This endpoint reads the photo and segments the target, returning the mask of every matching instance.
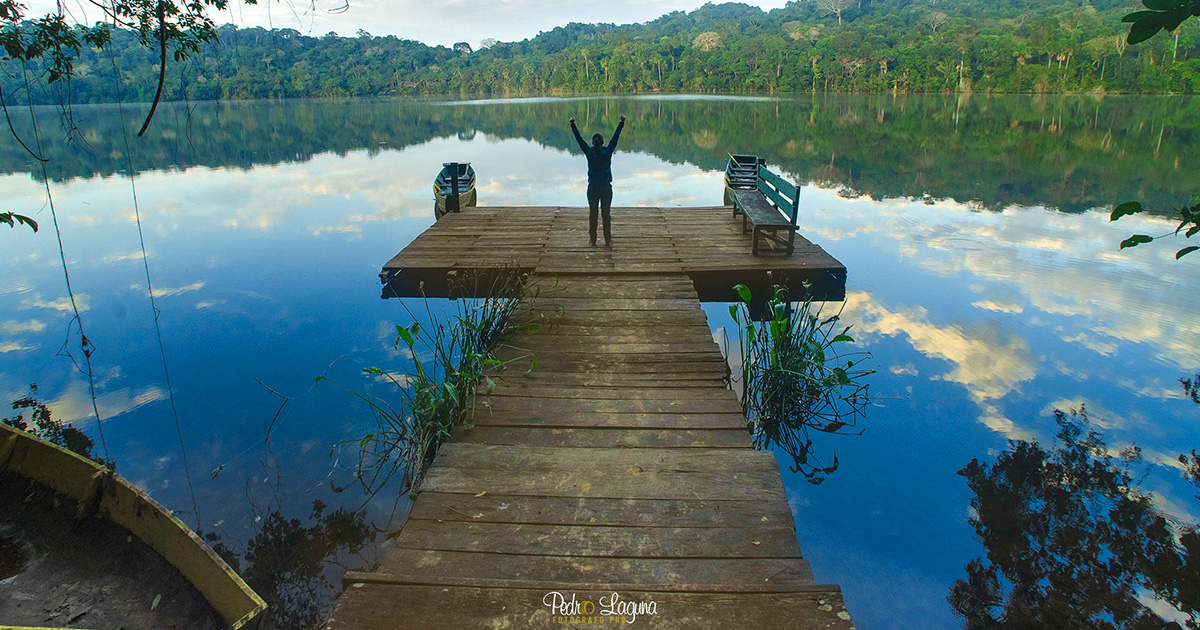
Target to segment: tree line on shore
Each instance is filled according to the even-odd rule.
[[[163,87],[164,100],[197,100],[437,94],[506,95],[540,93],[753,92],[1057,92],[1194,93],[1200,86],[1200,29],[1196,20],[1188,20],[1175,30],[1135,46],[1127,45],[1121,17],[1139,5],[1121,0],[1062,2],[1054,0],[801,0],[768,12],[741,3],[707,4],[692,12],[675,11],[645,24],[568,24],[515,44],[485,40],[475,50],[466,41],[449,48],[359,31],[355,37],[310,36],[293,29],[218,27],[216,38],[179,63],[170,63]],[[159,72],[159,54],[142,46],[134,32],[115,28],[105,50],[82,47],[68,91],[51,89],[36,80],[44,71],[34,63],[27,73],[10,61],[0,78],[7,103],[152,101]]]
[[[1200,97],[1164,97],[997,95],[899,95],[883,94],[803,94],[778,98],[724,100],[639,98],[540,99],[511,101],[489,107],[420,99],[333,99],[268,102],[238,101],[164,104],[152,129],[132,146],[134,171],[199,167],[252,169],[257,165],[307,161],[322,153],[379,152],[423,144],[437,138],[469,137],[479,132],[494,140],[519,139],[566,150],[574,141],[565,121],[575,115],[585,129],[611,129],[621,112],[634,132],[621,139],[625,150],[647,153],[672,164],[691,164],[708,171],[721,171],[730,152],[756,153],[801,183],[817,182],[856,195],[878,198],[949,198],[996,211],[1014,205],[1043,205],[1069,212],[1082,212],[1134,194],[1150,207],[1165,211],[1190,193],[1193,182],[1200,180],[1200,164],[1187,157],[1200,138]],[[119,119],[113,106],[77,109],[78,141],[69,141],[59,134],[43,134],[46,175],[55,181],[125,173],[128,165]],[[25,172],[40,180],[44,168],[11,138],[0,138],[0,172]],[[125,122],[133,134],[148,106],[131,105]],[[15,120],[20,135],[31,136],[28,120]]]

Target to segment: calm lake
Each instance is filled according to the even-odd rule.
[[[987,554],[971,523],[973,492],[959,472],[974,459],[990,464],[1019,438],[1053,445],[1055,411],[1083,407],[1111,450],[1138,445],[1145,461],[1135,474],[1163,512],[1187,525],[1200,521],[1200,507],[1176,457],[1200,446],[1200,410],[1180,384],[1200,372],[1200,254],[1175,262],[1176,240],[1118,252],[1118,242],[1134,232],[1159,235],[1175,229],[1166,213],[1200,190],[1200,100],[1183,97],[1108,97],[804,95],[775,98],[690,97],[557,98],[460,102],[378,100],[206,103],[162,107],[146,138],[132,138],[145,108],[126,106],[131,148],[127,151],[117,106],[76,107],[81,142],[65,143],[55,109],[36,109],[66,263],[88,340],[105,440],[120,472],[236,556],[241,573],[270,601],[278,628],[317,624],[337,593],[341,572],[374,563],[408,512],[407,498],[392,491],[368,496],[353,482],[353,449],[335,444],[360,437],[375,426],[367,410],[345,391],[314,380],[319,375],[386,397],[387,387],[360,374],[363,367],[403,370],[406,358],[393,349],[395,325],[410,322],[399,300],[382,300],[380,266],[434,221],[431,182],[443,161],[471,161],[478,173],[480,205],[585,205],[585,167],[565,121],[575,115],[585,133],[611,133],[620,113],[630,117],[614,165],[616,206],[719,206],[727,152],[756,153],[802,186],[800,231],[846,265],[849,277],[843,314],[859,347],[871,351],[873,406],[859,436],[817,435],[813,448],[841,466],[816,486],[780,461],[802,548],[820,582],[840,584],[858,629],[961,627],[946,598],[968,563]],[[42,231],[4,229],[4,282],[0,289],[0,391],[8,402],[31,394],[99,440],[74,322],[41,168],[5,133],[0,135],[1,209],[34,216]],[[168,390],[136,225],[130,164],[173,394]],[[1163,212],[1108,222],[1111,205],[1136,198]],[[725,304],[705,306],[718,339],[731,324]],[[27,111],[16,129],[31,138]]]

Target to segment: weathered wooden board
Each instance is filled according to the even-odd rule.
[[[718,365],[714,365],[713,369],[697,372],[658,373],[651,377],[635,374],[605,373],[568,373],[558,372],[552,373],[541,370],[530,372],[511,370],[492,372],[490,376],[497,385],[535,387],[541,384],[556,384],[566,386],[583,386],[638,388],[650,381],[658,388],[692,388],[701,386],[724,387],[726,372]]]
[[[753,500],[787,500],[777,469],[767,472],[720,472],[698,473],[650,472],[612,472],[586,467],[575,472],[534,470],[513,474],[511,470],[446,468],[434,467],[429,470],[421,487],[427,491],[477,494],[481,492],[536,496],[587,497],[642,499]]]
[[[630,558],[539,556],[519,554],[481,554],[470,552],[402,549],[390,555],[374,573],[354,572],[345,576],[345,582],[366,582],[400,584],[440,584],[482,586],[514,586],[541,587],[546,589],[620,587],[633,582],[655,590],[679,592],[779,592],[814,586],[814,581],[806,560],[798,558]]]
[[[672,402],[683,399],[698,400],[723,400],[737,402],[736,394],[730,390],[712,387],[690,387],[660,388],[656,382],[650,386],[631,388],[609,387],[596,385],[588,386],[573,386],[531,385],[506,381],[506,387],[499,387],[489,394],[492,398],[509,397],[582,400],[586,399],[609,400],[655,400]],[[481,394],[486,394],[486,386],[481,386]]]
[[[493,427],[479,425],[456,438],[462,442],[497,444],[526,444],[532,446],[565,446],[581,448],[606,447],[652,448],[749,448],[749,433],[745,429],[735,430],[597,429],[577,428],[523,428]]]
[[[397,548],[476,552],[480,553],[564,556],[577,558],[600,557],[624,558],[800,558],[793,528],[787,527],[724,528],[716,530],[693,528],[578,526],[411,520],[393,541]]]
[[[787,505],[776,501],[749,501],[738,497],[714,500],[684,499],[649,499],[569,497],[565,496],[546,497],[495,493],[439,493],[424,487],[410,513],[409,519],[441,520],[463,520],[483,522],[532,523],[569,525],[656,526],[665,527],[748,527],[766,524],[773,526],[786,526],[792,523],[793,516]]]
[[[469,421],[478,426],[505,427],[528,427],[591,428],[726,430],[746,430],[747,423],[741,414],[661,414],[627,413],[549,414],[505,411],[501,412],[477,411],[469,416]]]
[[[441,468],[477,471],[487,469],[558,472],[575,474],[584,469],[590,474],[602,475],[612,473],[638,475],[644,473],[679,473],[756,472],[768,474],[778,471],[774,455],[767,451],[722,449],[681,451],[665,450],[641,452],[630,449],[593,448],[582,452],[575,448],[527,447],[450,443],[442,447],[431,469]]]
[[[547,413],[578,413],[585,414],[595,412],[624,413],[719,413],[724,414],[741,412],[740,404],[735,396],[722,395],[714,399],[701,400],[693,399],[670,400],[659,398],[650,399],[632,398],[621,399],[587,398],[566,399],[557,397],[535,398],[493,395],[479,398],[477,406],[496,411],[517,411],[526,410]],[[726,390],[715,390],[731,394]]]
[[[461,630],[465,628],[516,628],[533,630],[583,629],[595,627],[595,618],[555,617],[545,602],[547,589],[485,588],[374,584],[359,582],[348,585],[341,602],[325,627],[329,630],[357,629],[370,630],[389,630],[409,628],[428,630]],[[653,630],[693,630],[697,628],[741,628],[827,630],[849,630],[853,627],[837,586],[815,586],[805,590],[789,593],[670,593],[624,589],[619,592],[619,601],[654,603],[655,614],[640,614],[633,621],[638,627]],[[601,597],[610,598],[613,590],[605,589],[567,591],[562,595],[597,604]]]

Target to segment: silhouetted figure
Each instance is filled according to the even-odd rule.
[[[612,180],[611,159],[617,145],[626,117],[621,114],[619,123],[607,146],[605,146],[603,136],[597,133],[592,136],[592,142],[590,146],[585,142],[576,125],[574,116],[568,120],[576,139],[588,160],[588,183],[587,196],[590,210],[589,217],[589,228],[590,244],[594,247],[597,243],[597,219],[602,210],[605,245],[611,245],[612,241],[610,212],[613,193],[611,184]]]

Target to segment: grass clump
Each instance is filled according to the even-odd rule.
[[[441,443],[472,414],[478,393],[489,393],[496,387],[489,373],[502,370],[514,360],[531,359],[529,370],[536,368],[536,358],[529,354],[504,361],[495,355],[506,336],[537,324],[516,324],[514,317],[523,300],[532,299],[532,283],[515,265],[486,273],[473,273],[450,283],[456,310],[446,316],[435,315],[428,298],[423,298],[429,328],[420,327],[413,312],[403,305],[412,323],[407,326],[396,325],[395,347],[412,357],[412,369],[399,375],[374,366],[362,369],[365,376],[385,379],[395,385],[398,399],[390,402],[372,394],[360,392],[322,376],[316,379],[342,387],[367,404],[375,420],[377,429],[357,439],[339,442],[334,449],[347,444],[358,446],[356,476],[370,492],[400,474],[403,488],[414,491]]]
[[[730,305],[730,312],[738,326],[741,357],[742,407],[758,448],[767,449],[776,444],[793,458],[792,471],[802,473],[811,483],[819,483],[838,466],[836,453],[830,463],[822,462],[814,453],[811,431],[839,434],[861,434],[858,424],[870,402],[867,377],[875,371],[860,367],[869,352],[840,350],[854,341],[848,333],[851,327],[840,325],[841,312],[822,318],[820,307],[809,297],[799,304],[789,301],[786,288],[775,286],[771,298],[766,301],[761,322],[752,317],[750,288],[739,284],[735,288],[742,302]]]

